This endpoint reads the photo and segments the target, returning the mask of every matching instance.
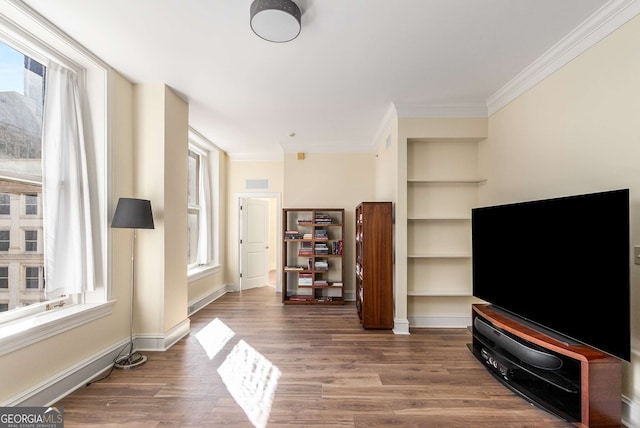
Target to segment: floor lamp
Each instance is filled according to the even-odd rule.
[[[148,357],[138,352],[134,352],[133,329],[133,320],[135,289],[135,264],[134,262],[136,229],[154,229],[154,225],[151,204],[149,200],[130,198],[120,198],[115,211],[111,226],[113,228],[128,228],[133,229],[131,245],[131,282],[130,286],[131,290],[130,313],[130,332],[129,353],[116,358],[115,363],[115,368],[126,369],[135,367],[145,363]]]

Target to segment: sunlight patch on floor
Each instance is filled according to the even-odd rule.
[[[277,367],[243,340],[240,340],[229,354],[226,359],[218,369],[218,372],[231,395],[243,410],[253,425],[257,428],[262,428],[266,427],[272,405],[273,399],[281,373]]]
[[[206,352],[209,359],[213,359],[235,334],[229,327],[217,318],[212,321],[195,335],[197,339]]]

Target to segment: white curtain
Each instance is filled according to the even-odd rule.
[[[94,290],[95,284],[93,245],[90,211],[87,160],[80,97],[78,86],[78,76],[72,71],[56,64],[50,64],[46,70],[42,157],[43,183],[44,229],[45,284],[47,297],[51,298]]]
[[[208,156],[201,156],[200,169],[201,167],[199,194],[200,208],[198,222],[198,239],[197,256],[196,261],[198,265],[208,264],[210,260],[210,221],[209,221],[211,210],[211,192],[209,166],[209,161]]]

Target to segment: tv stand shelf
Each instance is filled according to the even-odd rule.
[[[520,322],[515,318],[494,310],[489,305],[473,304],[472,309],[472,325],[473,341],[469,346],[472,352],[498,380],[510,389],[534,404],[580,427],[621,427],[621,384],[622,378],[621,361],[586,345],[571,345],[559,339],[548,336],[529,325]]]

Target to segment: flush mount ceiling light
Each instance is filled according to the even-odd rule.
[[[278,43],[287,42],[296,38],[299,34],[301,30],[301,12],[298,6],[292,0],[254,0],[251,5],[250,10],[250,24],[254,33],[265,40]]]

